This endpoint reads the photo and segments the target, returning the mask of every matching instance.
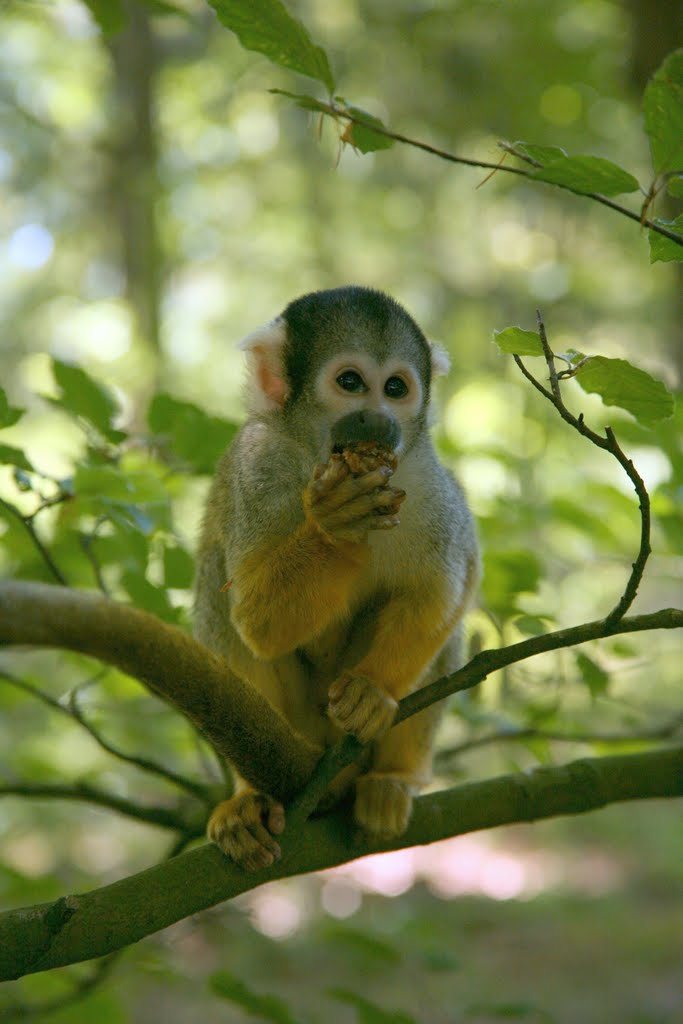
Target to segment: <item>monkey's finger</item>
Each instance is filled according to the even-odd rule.
[[[340,508],[361,495],[367,494],[384,487],[392,471],[389,467],[382,467],[360,477],[355,477],[348,475],[338,477],[333,488],[326,488],[326,474],[312,484],[312,495],[313,503],[323,512],[330,512]]]

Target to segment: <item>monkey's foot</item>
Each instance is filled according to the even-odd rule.
[[[371,773],[356,779],[356,797],[354,807],[354,819],[364,834],[371,838],[389,839],[402,835],[407,828],[411,815],[413,798],[410,784],[399,777]]]
[[[284,807],[268,796],[255,792],[247,792],[220,803],[212,812],[207,829],[208,838],[219,846],[221,850],[243,869],[252,871],[268,867],[281,856],[280,846],[272,837],[283,832],[285,825]]]
[[[353,734],[363,743],[378,738],[388,731],[395,717],[398,705],[394,699],[365,677],[346,673],[331,685],[328,694],[329,699],[328,714],[334,723],[344,731]]]

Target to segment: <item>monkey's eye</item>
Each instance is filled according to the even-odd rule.
[[[403,378],[396,376],[391,376],[386,380],[384,387],[384,394],[391,399],[399,399],[405,397],[408,392],[408,387]]]
[[[339,387],[345,391],[352,393],[361,393],[366,391],[367,387],[363,379],[359,373],[353,370],[345,370],[336,377],[336,382]]]

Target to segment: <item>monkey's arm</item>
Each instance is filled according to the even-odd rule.
[[[336,462],[318,470],[305,489],[302,497],[303,521],[289,534],[275,543],[270,539],[256,546],[233,566],[231,584],[232,620],[244,641],[257,656],[269,660],[303,646],[324,631],[327,626],[348,614],[350,601],[359,573],[369,559],[369,548],[365,539],[369,529],[387,529],[397,524],[394,515],[375,515],[396,502],[396,492],[385,486],[391,470],[381,468],[357,477],[351,476]]]

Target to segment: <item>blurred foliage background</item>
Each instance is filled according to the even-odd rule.
[[[604,615],[618,598],[638,545],[638,511],[630,485],[614,462],[574,435],[490,342],[491,332],[514,322],[531,329],[540,306],[553,347],[627,358],[676,387],[683,348],[683,287],[675,264],[649,264],[646,238],[633,223],[587,200],[543,185],[447,164],[403,146],[363,157],[341,146],[335,132],[268,91],[300,87],[297,77],[244,50],[201,0],[95,2],[4,0],[0,9],[0,384],[25,415],[1,439],[23,454],[0,471],[0,567],[4,573],[55,582],[23,514],[69,585],[100,588],[188,625],[193,545],[213,459],[242,416],[239,339],[305,291],[353,282],[378,287],[397,297],[453,358],[435,427],[440,450],[463,479],[479,522],[487,561],[481,608],[470,619],[473,646],[510,642],[533,631]],[[652,804],[612,808],[586,819],[515,828],[364,862],[322,877],[281,882],[168,930],[124,954],[102,983],[50,1020],[115,1022],[274,1019],[252,993],[279,993],[295,1021],[369,1021],[401,1021],[398,1010],[420,1022],[530,1020],[672,1024],[683,1020],[680,938],[683,927],[680,807]],[[521,0],[513,5],[484,0],[292,0],[290,7],[331,56],[342,95],[404,133],[468,156],[497,161],[499,139],[528,141],[610,158],[649,183],[649,159],[639,106],[643,86],[666,53],[683,43],[683,8],[666,0]],[[205,785],[220,785],[219,768],[186,723],[127,679],[67,653],[3,654],[0,683],[0,900],[18,906],[106,883],[148,865],[191,837],[116,814],[93,801],[45,799],[46,784],[83,785],[199,820],[204,807],[191,792],[104,749],[69,712],[69,693],[79,686],[79,708],[99,737],[129,755],[144,755]],[[442,738],[439,784],[595,751],[634,747],[672,729],[680,712],[680,647],[660,633],[610,641],[518,665],[455,701]],[[636,608],[647,612],[680,601],[682,457],[679,416],[650,431],[567,385],[568,402],[596,428],[611,423],[648,484],[656,514],[652,557]],[[57,1000],[92,970],[85,967],[17,982],[0,993],[0,1020],[12,1019],[14,1000]],[[71,363],[107,388],[80,408]]]

